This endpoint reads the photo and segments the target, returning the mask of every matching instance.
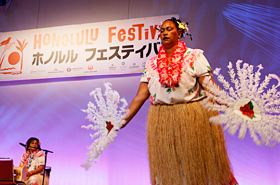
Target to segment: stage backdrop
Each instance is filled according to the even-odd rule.
[[[87,108],[87,103],[92,100],[88,94],[95,88],[100,87],[104,90],[103,83],[112,82],[112,87],[130,102],[136,94],[141,74],[136,73],[122,74],[112,74],[110,70],[107,75],[95,75],[71,77],[64,76],[51,78],[29,79],[25,78],[18,80],[21,74],[14,74],[13,80],[1,79],[12,74],[1,74],[0,89],[0,157],[10,157],[14,159],[14,164],[18,165],[24,149],[18,142],[26,142],[29,137],[34,136],[41,140],[42,148],[52,150],[54,154],[48,154],[47,165],[52,167],[50,185],[145,185],[150,184],[146,137],[146,118],[150,102],[146,102],[140,111],[127,127],[119,132],[115,141],[101,156],[98,162],[87,171],[80,166],[87,158],[86,153],[91,141],[88,130],[81,129],[81,125],[88,124],[85,113],[80,110]],[[44,65],[59,65],[59,51],[65,58],[61,65],[70,65],[72,49],[74,61],[77,47],[72,46],[63,50],[49,47],[45,52],[44,38],[48,42],[47,36],[37,31],[44,30],[50,31],[52,27],[66,28],[70,25],[96,25],[87,31],[90,36],[92,28],[95,37],[95,28],[103,29],[97,24],[108,22],[105,33],[97,32],[108,36],[108,28],[126,22],[130,22],[128,27],[124,27],[125,31],[131,27],[130,19],[135,19],[135,24],[140,24],[136,20],[148,17],[171,15],[178,15],[183,21],[188,21],[193,41],[188,38],[184,39],[188,47],[203,49],[206,56],[213,68],[220,67],[222,75],[227,76],[227,66],[229,61],[235,62],[239,59],[256,66],[262,63],[264,68],[261,72],[265,74],[271,73],[279,76],[280,64],[279,52],[280,36],[279,28],[280,22],[280,2],[276,0],[233,0],[229,1],[219,0],[145,0],[141,1],[137,0],[59,0],[7,0],[6,6],[0,7],[0,32],[18,33],[32,30],[37,33],[38,37],[42,34],[41,50],[36,44],[36,51],[30,53],[28,61],[23,60],[23,64],[29,63],[31,67],[36,53],[43,54],[42,61],[46,62],[51,56],[56,57],[58,51],[58,58],[55,64],[53,60]],[[280,185],[280,148],[278,144],[274,147],[257,146],[248,135],[241,141],[237,135],[232,136],[225,132],[227,147],[234,174],[240,185]],[[144,42],[137,48],[133,41],[126,44],[110,45],[107,37],[104,42],[109,43],[105,47],[80,47],[84,63],[93,52],[93,48],[110,50],[110,47],[119,46],[121,51],[124,45],[133,45],[134,52],[130,52],[130,58],[134,55],[139,57],[140,53],[134,53],[146,44],[146,50],[150,43],[157,43],[156,40]],[[24,52],[29,47],[34,47],[34,36],[30,40],[15,35],[10,40],[14,43],[12,52],[18,52],[17,58],[22,59],[21,52],[14,46],[19,46],[18,40],[24,45],[29,42],[23,50],[23,57],[27,56]],[[57,68],[57,71],[64,71],[63,75],[68,74],[83,74],[73,67],[78,58],[71,65],[64,68]],[[102,56],[97,50],[95,55],[89,63],[102,63],[94,60]],[[5,42],[10,36],[0,37],[1,52],[4,46]],[[69,39],[72,33],[86,34],[86,28],[76,32],[67,32]],[[112,59],[118,63],[122,61],[125,53],[120,52],[121,59],[116,57]],[[128,67],[139,61],[126,60]],[[2,68],[10,68],[9,63],[4,66],[5,57]],[[68,49],[71,56],[66,64]],[[112,53],[104,53],[104,57],[110,57]],[[117,38],[118,28],[116,28],[116,34],[113,38]],[[110,64],[110,59],[102,62]],[[92,53],[85,51],[92,48]],[[150,56],[155,53],[152,48]],[[38,68],[44,66],[39,62]],[[139,69],[143,66],[139,62]],[[70,72],[64,70],[71,68]],[[57,73],[44,73],[54,75]],[[93,43],[98,41],[88,40]],[[22,70],[27,69],[23,66]]]

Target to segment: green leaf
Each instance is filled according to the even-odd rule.
[[[249,105],[251,110],[253,110],[254,107],[251,101],[247,104]]]

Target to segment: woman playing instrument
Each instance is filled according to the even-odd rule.
[[[45,163],[45,154],[41,151],[40,142],[37,138],[34,137],[30,137],[26,143],[26,150],[23,154],[21,159],[20,166],[27,166],[27,179],[25,182],[26,185],[41,185],[43,180],[43,174]],[[48,185],[48,176],[45,176],[44,181],[44,185]]]

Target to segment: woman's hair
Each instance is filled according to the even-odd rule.
[[[30,146],[30,143],[35,140],[36,140],[38,144],[38,148],[37,149],[41,150],[39,139],[35,138],[36,137],[32,137],[28,139],[26,143],[26,151],[28,151]]]
[[[180,30],[179,27],[179,23],[178,22],[182,23],[180,19],[175,19],[177,18],[173,17],[169,19],[166,19],[163,23],[167,21],[171,21],[174,22],[178,31]]]
[[[163,23],[167,21],[171,21],[175,23],[173,24],[175,24],[178,31],[182,32],[181,37],[179,38],[185,37],[185,35],[191,36],[190,37],[192,41],[192,37],[187,26],[188,24],[188,22],[184,23],[179,19],[177,19],[174,17],[173,17],[169,19],[166,19]]]

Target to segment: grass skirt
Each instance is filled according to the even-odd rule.
[[[200,102],[191,102],[191,103],[168,105],[151,105],[149,112],[147,130],[150,173],[152,184],[167,185],[211,185],[228,184],[231,180],[232,175],[231,173],[230,164],[225,146],[225,142],[222,127],[209,122],[209,117],[219,114],[216,112],[210,111],[210,112],[204,109]]]

